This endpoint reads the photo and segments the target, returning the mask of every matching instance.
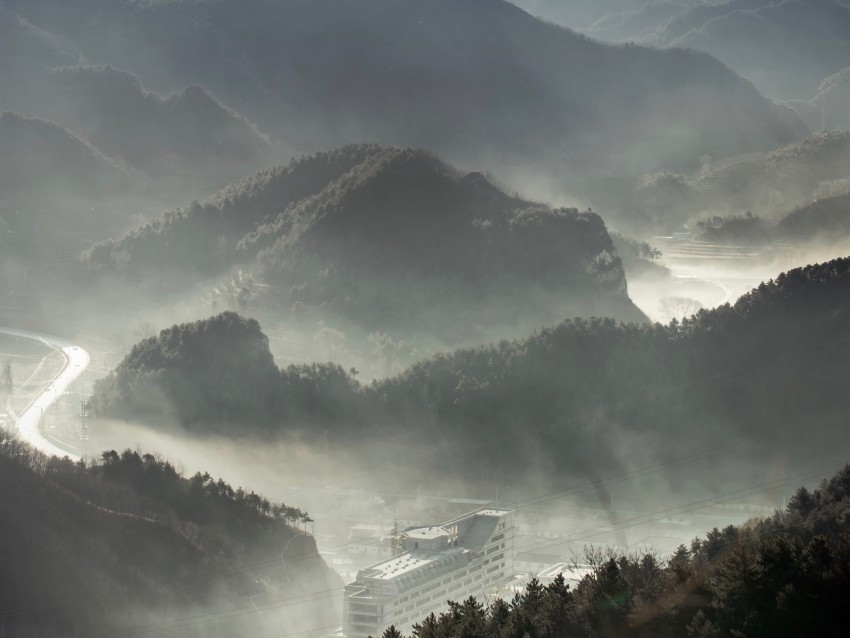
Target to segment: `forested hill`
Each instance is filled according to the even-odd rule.
[[[558,186],[566,175],[607,175],[616,170],[639,174],[683,162],[697,165],[702,154],[718,157],[774,148],[804,135],[806,129],[794,113],[761,97],[752,85],[709,56],[689,51],[607,46],[541,21],[502,0],[359,0],[255,0],[247,12],[243,0],[215,2],[64,0],[6,0],[7,7],[40,27],[73,41],[89,61],[127,69],[155,91],[168,92],[190,84],[204,86],[263,129],[299,149],[327,148],[356,140],[372,140],[391,145],[426,147],[454,161],[476,164],[489,157],[507,171]]]
[[[473,476],[485,474],[487,465],[500,462],[508,474],[522,474],[524,467],[546,468],[554,477],[597,475],[634,465],[678,458],[684,449],[713,449],[725,445],[724,461],[737,468],[738,455],[745,455],[753,472],[761,472],[760,460],[791,457],[798,462],[820,459],[824,451],[850,445],[844,422],[850,407],[850,398],[834,380],[842,378],[847,365],[850,312],[850,258],[790,271],[760,286],[736,302],[669,325],[624,325],[610,319],[570,320],[517,341],[506,341],[441,355],[414,365],[400,375],[362,388],[351,375],[334,365],[292,366],[278,374],[268,365],[270,380],[256,380],[257,387],[270,388],[267,403],[240,402],[237,382],[221,381],[200,363],[189,369],[179,367],[183,348],[191,347],[189,340],[169,340],[169,332],[141,344],[96,390],[97,409],[104,415],[137,418],[136,400],[155,390],[168,395],[179,419],[197,431],[223,431],[241,436],[260,427],[268,434],[332,432],[340,446],[362,438],[363,431],[419,437],[430,446],[439,441],[443,471],[454,466]],[[183,398],[218,394],[236,399],[218,419],[209,417],[205,407]],[[231,373],[252,379],[249,363],[253,357],[235,358]],[[146,349],[175,352],[155,366],[141,354]],[[145,414],[143,419],[154,424],[169,420],[166,414]],[[212,322],[245,322],[229,314]],[[209,351],[218,347],[215,339],[197,347]],[[240,409],[248,416],[264,409],[262,417],[239,418]],[[191,326],[181,326],[174,334],[195,332]],[[226,427],[228,415],[242,428]],[[170,394],[170,387],[182,387],[181,392]]]
[[[634,190],[617,204],[610,201],[611,194],[599,190],[594,200],[598,206],[623,208],[628,200],[632,215],[671,228],[711,211],[736,215],[749,211],[761,216],[774,216],[779,212],[806,205],[833,189],[846,189],[846,177],[850,168],[850,131],[839,131],[818,134],[768,153],[755,153],[706,163],[701,170],[688,174],[658,173],[641,179]]]
[[[302,531],[310,516],[296,508],[274,503],[202,473],[186,479],[170,464],[145,453],[105,451],[98,463],[87,466],[44,456],[15,439],[0,439],[0,481],[4,487],[0,502],[0,601],[0,636],[63,638],[146,634],[156,628],[172,635],[218,638],[259,635],[266,622],[273,622],[282,630],[301,631],[327,625],[333,614],[327,594],[343,586],[319,556],[313,539]],[[259,614],[283,598],[313,600],[307,605]]]
[[[844,194],[831,197],[825,197],[793,211],[778,222],[775,233],[780,237],[799,242],[816,241],[826,243],[843,240],[850,235],[850,194]]]
[[[322,426],[349,418],[358,419],[359,411],[347,415],[345,411],[360,402],[359,385],[353,377],[336,365],[293,365],[278,371],[268,348],[268,340],[255,320],[243,318],[230,311],[208,319],[172,327],[137,344],[113,372],[95,384],[94,409],[102,416],[138,419],[161,425],[173,420],[200,433],[226,430],[235,424],[243,426],[231,430],[238,435],[274,431],[291,424]]]
[[[278,370],[268,349],[268,341],[256,321],[244,319],[233,313],[224,313],[206,320],[172,327],[135,345],[116,370],[97,384],[96,408],[102,413],[146,416],[153,409],[153,415],[158,416],[162,397],[183,424],[244,420],[261,425],[273,420],[278,404]]]
[[[239,264],[254,269],[265,286],[262,297],[287,309],[296,306],[314,309],[368,326],[369,330],[393,328],[408,333],[426,330],[444,336],[453,344],[452,333],[473,330],[464,320],[473,313],[477,325],[514,326],[509,335],[570,316],[604,315],[632,321],[644,318],[626,295],[625,275],[601,217],[571,209],[551,209],[504,194],[479,173],[462,174],[425,151],[366,145],[355,145],[306,157],[238,182],[206,201],[175,212],[120,239],[94,246],[85,258],[89,266],[103,274],[146,285],[193,285]]]
[[[733,305],[726,305],[668,325],[620,325],[610,320],[573,320],[538,332],[527,339],[460,351],[416,364],[398,377],[378,383],[372,396],[390,422],[440,423],[453,436],[472,444],[493,439],[492,448],[507,464],[518,448],[498,444],[501,436],[557,452],[548,461],[561,467],[582,466],[590,453],[597,467],[675,451],[684,443],[708,446],[730,443],[732,459],[740,448],[757,458],[793,452],[795,458],[815,459],[829,446],[849,444],[843,425],[850,403],[838,380],[848,361],[847,331],[850,326],[850,258],[790,271],[746,294]]]
[[[846,635],[846,603],[850,588],[850,466],[846,466],[812,493],[801,487],[786,508],[767,519],[742,526],[711,530],[704,538],[695,538],[688,548],[683,545],[668,559],[663,561],[653,552],[639,552],[624,556],[612,552],[589,552],[585,558],[593,568],[574,588],[567,587],[562,577],[544,587],[535,579],[516,598],[486,603],[472,599],[453,602],[449,612],[421,619],[413,634],[419,638],[548,638],[554,636],[606,638],[638,638],[746,636],[753,638],[797,638],[801,636],[837,637]],[[382,638],[400,638],[399,632],[386,631]]]

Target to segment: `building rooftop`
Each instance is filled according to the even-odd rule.
[[[424,539],[433,539],[449,535],[451,534],[445,527],[439,526],[430,526],[426,527],[420,527],[410,528],[404,531],[405,535],[411,538]]]
[[[436,562],[440,556],[436,554],[412,553],[405,553],[393,557],[382,562],[376,564],[364,571],[363,574],[366,578],[375,578],[379,579],[390,580]]]
[[[469,521],[477,517],[490,517],[501,518],[511,514],[512,510],[506,510],[494,508],[482,508],[453,519],[442,524],[445,528],[460,522]]]
[[[466,563],[478,556],[478,552],[491,536],[502,518],[512,512],[506,510],[482,509],[442,524],[407,528],[403,533],[408,539],[425,542],[427,547],[412,549],[408,546],[408,551],[377,563],[357,573],[356,583],[361,585],[382,583],[403,590],[414,586],[419,581],[432,578],[443,571],[452,571],[460,563]],[[457,539],[457,547],[453,542],[440,544],[442,538]]]
[[[510,514],[511,512],[510,510],[506,510],[491,508],[487,508],[474,512],[474,514],[482,516],[490,516],[501,517]]]
[[[578,584],[584,577],[592,574],[594,570],[592,566],[588,565],[579,565],[563,562],[551,566],[538,573],[537,578],[544,584],[554,579],[558,574],[562,574],[566,582],[574,586]]]
[[[429,578],[439,571],[445,568],[453,568],[458,562],[467,562],[470,558],[470,552],[462,548],[452,548],[436,552],[407,552],[378,563],[358,573],[356,581],[376,580],[399,583],[402,590],[406,587],[401,586],[401,581],[409,582],[414,585],[420,576]]]

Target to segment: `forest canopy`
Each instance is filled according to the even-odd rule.
[[[260,432],[267,436],[331,432],[341,445],[365,429],[440,439],[468,472],[485,471],[482,464],[500,461],[511,468],[524,459],[546,464],[556,475],[579,471],[592,454],[597,473],[617,468],[627,460],[614,452],[623,440],[651,437],[658,458],[677,454],[684,439],[706,450],[722,441],[755,454],[771,454],[775,446],[817,459],[816,449],[844,440],[843,416],[850,408],[847,397],[833,381],[842,377],[850,308],[850,258],[791,270],[749,292],[736,302],[664,325],[622,324],[610,319],[574,319],[538,331],[526,338],[459,350],[418,362],[399,375],[362,386],[354,375],[333,364],[298,365],[278,370],[272,361],[258,323],[227,313],[199,323],[177,326],[139,344],[114,372],[96,386],[95,402],[100,415],[162,423],[164,405],[174,410],[178,420],[199,432],[217,432],[235,436]],[[151,396],[167,396],[166,402],[145,399]]]
[[[271,585],[290,595],[342,586],[337,576],[323,563],[312,538],[303,531],[311,516],[297,508],[273,501],[202,472],[186,478],[176,466],[151,454],[130,450],[105,452],[93,462],[77,462],[43,455],[19,440],[5,436],[0,439],[0,476],[6,495],[0,502],[0,537],[3,541],[0,563],[1,634],[12,636],[47,635],[107,637],[138,626],[182,627],[182,636],[231,636],[255,626],[255,620],[238,613],[235,625],[226,614],[213,623],[181,623],[180,618],[197,617],[205,608],[232,613],[248,603],[249,595],[261,606]],[[281,559],[281,549],[289,543],[288,562]]]
[[[846,602],[850,586],[850,466],[846,466],[812,493],[802,486],[785,509],[766,519],[713,530],[676,550],[666,561],[651,551],[623,555],[611,550],[589,550],[582,559],[593,568],[573,589],[566,584],[562,574],[546,587],[535,578],[511,599],[488,603],[471,598],[463,601],[449,601],[449,611],[422,619],[414,627],[412,635],[418,638],[634,638],[747,636],[754,638],[794,638],[806,635],[837,638],[846,634]],[[382,638],[400,638],[394,627],[384,633]]]

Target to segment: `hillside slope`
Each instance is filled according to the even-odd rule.
[[[564,579],[579,570],[567,568],[547,586],[534,579],[510,601],[457,601],[448,612],[420,620],[417,638],[437,638],[460,635],[470,638],[545,638],[549,636],[616,636],[639,637],[748,635],[754,638],[794,638],[805,634],[837,638],[845,634],[845,601],[850,589],[850,576],[846,567],[850,558],[850,527],[848,521],[850,466],[846,466],[812,492],[801,486],[787,506],[770,518],[712,530],[679,548],[663,562],[653,550],[642,549],[623,554],[613,550],[587,550],[583,559],[589,563],[589,572],[574,587]],[[384,633],[384,638],[401,634]]]
[[[818,241],[826,243],[833,241],[846,240],[850,233],[850,194],[836,196],[819,199],[808,205],[791,212],[777,223],[776,231],[781,237],[794,241],[807,242]]]
[[[32,108],[74,131],[105,153],[158,179],[195,176],[214,187],[254,171],[271,158],[271,150],[265,137],[240,115],[222,104],[202,87],[190,86],[166,97],[144,90],[139,79],[131,74],[109,67],[75,67],[55,68],[47,79],[44,104]]]
[[[606,205],[611,208],[631,206],[631,215],[665,225],[668,230],[692,219],[719,214],[740,215],[747,211],[763,216],[776,218],[842,187],[850,170],[850,132],[836,132],[815,135],[769,153],[750,154],[706,163],[701,170],[688,174],[662,172],[645,176],[625,195],[614,195],[614,200]],[[611,194],[597,189],[599,206],[604,206]]]
[[[0,598],[3,602],[0,630],[4,635],[56,637],[86,636],[99,637],[126,633],[179,630],[181,636],[253,636],[269,621],[298,632],[327,623],[329,604],[261,613],[282,598],[322,600],[342,584],[319,557],[313,539],[294,527],[308,517],[295,508],[273,503],[202,474],[184,479],[171,464],[128,450],[122,453],[105,452],[98,463],[90,466],[42,456],[16,440],[0,440],[0,478],[5,488],[0,499],[0,528],[5,550],[0,556]],[[288,566],[280,560],[281,550],[291,539]]]
[[[89,144],[74,136],[57,124],[36,118],[29,118],[7,112],[0,114],[0,191],[5,195],[22,192],[36,192],[42,195],[47,191],[53,191],[62,196],[83,194],[91,195],[120,192],[128,186],[129,180],[127,173]]]
[[[850,116],[847,111],[846,105],[850,99],[850,65],[824,79],[819,86],[814,96],[808,100],[789,101],[788,105],[796,111],[812,131],[827,130],[845,130],[850,129]]]
[[[756,85],[765,94],[781,99],[804,98],[814,93],[823,78],[850,65],[850,7],[839,0],[732,0],[724,3],[700,5],[678,15],[641,41],[656,46],[689,47],[709,53],[725,63]]]
[[[305,157],[232,185],[206,201],[175,212],[120,239],[94,246],[86,258],[89,266],[103,274],[146,285],[190,285],[239,265],[254,269],[262,284],[261,298],[285,308],[311,308],[367,326],[371,329],[393,327],[413,332],[421,330],[450,337],[481,325],[534,327],[569,316],[608,315],[635,321],[643,317],[628,299],[623,271],[603,222],[597,215],[570,209],[550,209],[502,193],[480,173],[461,174],[426,152],[359,144]]]
[[[850,314],[850,258],[793,270],[759,287],[735,302],[668,325],[621,325],[612,320],[572,320],[524,338],[455,351],[414,364],[402,374],[362,388],[351,375],[334,366],[290,367],[279,377],[271,370],[276,399],[269,402],[268,434],[313,436],[328,430],[336,444],[345,447],[371,441],[377,446],[362,453],[380,458],[387,453],[378,442],[403,434],[406,445],[438,450],[441,471],[476,481],[495,463],[501,468],[506,482],[521,480],[533,466],[534,480],[559,480],[617,474],[627,468],[672,464],[689,450],[724,450],[724,456],[710,468],[695,467],[674,489],[717,487],[735,479],[759,482],[778,457],[794,463],[821,461],[825,450],[849,445],[843,423],[850,406],[842,381],[847,361],[847,331]],[[180,369],[179,358],[163,367],[147,366],[135,350],[95,391],[101,413],[132,418],[137,379],[143,388],[156,387]],[[181,383],[211,395],[218,391],[214,374],[184,374]],[[199,418],[191,424],[197,431],[240,432],[218,420]],[[165,334],[138,347],[158,351],[169,348]],[[196,408],[177,397],[174,403],[197,415]],[[426,455],[418,469],[432,468]],[[640,502],[639,492],[629,494]]]
[[[39,28],[0,4],[0,111],[21,111],[41,99],[39,78],[46,74],[48,69],[56,66],[78,64],[82,55],[69,40]]]
[[[714,59],[694,52],[610,47],[535,19],[508,2],[488,0],[368,0],[357,2],[326,0],[256,0],[246,12],[242,2],[102,2],[98,0],[8,0],[7,5],[43,28],[57,30],[76,42],[88,59],[130,70],[158,92],[193,84],[204,86],[270,133],[298,148],[330,147],[365,139],[393,145],[426,147],[456,162],[480,163],[483,158],[499,158],[496,168],[519,177],[544,179],[549,187],[563,187],[564,177],[608,174],[612,171],[645,172],[683,162],[694,165],[703,154],[719,157],[774,148],[802,136],[806,130],[795,114],[762,98],[751,86]]]

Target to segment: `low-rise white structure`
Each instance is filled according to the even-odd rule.
[[[356,581],[345,587],[343,618],[343,632],[349,638],[379,637],[390,624],[403,632],[409,632],[414,623],[422,621],[428,614],[447,610],[447,600],[461,601],[471,596],[481,597],[486,591],[504,583],[513,576],[514,527],[512,511],[485,508],[437,525],[408,528],[400,534],[404,552],[358,572]]]
[[[568,585],[574,590],[585,576],[591,575],[594,571],[593,567],[589,565],[580,565],[572,563],[561,562],[541,571],[536,576],[541,585],[547,586],[553,583],[558,575],[562,575],[567,585]]]

